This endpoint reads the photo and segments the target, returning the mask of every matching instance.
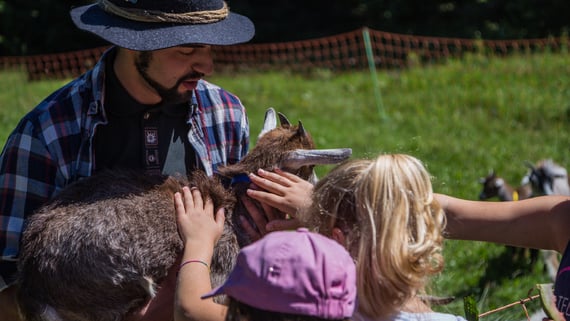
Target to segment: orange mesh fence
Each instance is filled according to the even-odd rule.
[[[65,78],[75,77],[83,73],[93,67],[101,55],[109,47],[101,47],[97,48],[64,53],[15,57],[0,57],[0,69],[26,68],[29,80],[36,80],[50,78],[60,79]]]
[[[366,67],[367,63],[361,30],[350,32],[328,37],[308,40],[278,43],[256,44],[246,44],[231,46],[219,46],[213,48],[214,55],[217,69],[237,69],[244,68],[260,70],[279,68],[286,68],[296,70],[305,70],[315,68],[337,69],[341,70]]]
[[[278,43],[246,44],[227,46],[216,46],[212,48],[217,70],[232,71],[247,69],[259,70],[282,69],[305,71],[317,68],[322,68],[337,71],[364,69],[368,65],[363,28],[354,31],[316,39]],[[451,58],[460,58],[467,53],[503,56],[517,53],[542,52],[549,50],[555,52],[567,49],[567,39],[563,37],[556,38],[513,40],[486,40],[416,36],[390,33],[368,29],[371,50],[376,67],[381,69],[398,68],[405,68],[412,65],[435,63]],[[17,68],[26,68],[30,80],[49,78],[57,78],[76,77],[92,67],[100,56],[109,47],[101,47],[92,49],[65,53],[15,57],[0,57],[0,69]]]

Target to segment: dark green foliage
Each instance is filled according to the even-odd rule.
[[[353,30],[364,26],[383,31],[430,36],[495,39],[540,38],[559,34],[570,26],[565,14],[570,11],[570,2],[563,0],[550,1],[547,5],[538,0],[507,1],[499,0],[474,1],[470,0],[440,0],[432,1],[412,0],[396,1],[374,0],[338,0],[328,1],[308,0],[300,2],[270,2],[258,0],[229,1],[231,9],[250,16],[258,28],[254,42],[270,42],[306,39]]]
[[[542,38],[550,36],[559,36],[570,27],[567,15],[570,10],[570,0],[550,0],[547,5],[538,0],[524,0],[516,1],[494,0],[475,1],[471,0],[438,0],[434,1],[412,0],[395,1],[377,0],[337,0],[329,1],[315,0],[291,1],[228,0],[228,4],[233,11],[247,15],[256,25],[256,35],[252,41],[258,43],[290,41],[328,36],[357,29],[364,26],[383,31],[427,36],[496,39]],[[75,27],[69,16],[69,8],[92,2],[87,0],[0,0],[0,55],[23,55],[60,52],[78,49],[91,48],[105,44],[102,40]]]
[[[0,0],[0,55],[30,55],[48,53],[64,52],[104,45],[103,41],[89,33],[78,30],[73,23],[69,15],[69,10],[73,7],[92,2],[85,0],[20,0],[10,1]]]

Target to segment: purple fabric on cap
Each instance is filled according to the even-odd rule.
[[[319,234],[313,233],[303,228],[296,231],[282,231],[270,233],[260,240],[244,248],[240,252],[234,269],[224,284],[205,295],[202,298],[225,294],[241,302],[262,310],[292,314],[315,316],[326,319],[341,319],[351,317],[354,311],[356,298],[356,274],[353,260],[347,251],[335,241]]]

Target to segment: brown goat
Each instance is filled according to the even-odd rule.
[[[486,200],[495,197],[502,201],[513,201],[520,200],[532,197],[532,188],[530,184],[524,184],[515,189],[511,186],[502,178],[496,175],[494,170],[484,178],[481,178],[480,182],[483,186],[483,188],[479,195],[479,200]]]
[[[533,189],[530,183],[524,183],[516,189],[512,187],[501,177],[496,175],[495,171],[493,169],[485,178],[481,178],[480,182],[483,186],[483,190],[479,193],[479,200],[487,200],[496,196],[501,201],[517,201],[533,197]],[[539,253],[539,250],[535,249],[507,246],[507,250],[511,258],[516,261],[522,258],[530,260],[531,265],[537,261]]]
[[[144,176],[131,172],[107,171],[77,182],[65,189],[49,204],[43,207],[28,220],[23,237],[21,255],[19,262],[18,299],[20,311],[25,320],[118,320],[141,307],[155,294],[156,287],[166,277],[169,267],[174,264],[182,248],[173,214],[172,196],[181,186],[201,184],[199,188],[216,200],[216,206],[231,206],[233,202],[230,194],[218,184],[211,184],[209,179],[195,171],[192,182],[170,177]],[[212,262],[213,277],[232,264],[232,259],[222,255],[216,258],[216,268]],[[219,242],[227,247],[231,253],[233,241]]]
[[[21,255],[19,260],[18,299],[20,310],[25,320],[85,320],[112,321],[121,320],[147,303],[155,295],[155,290],[173,266],[182,250],[182,243],[178,234],[174,215],[173,194],[186,184],[198,187],[202,194],[213,199],[216,208],[227,207],[226,225],[223,234],[214,251],[211,267],[212,286],[222,283],[233,267],[240,246],[249,243],[247,236],[235,219],[240,215],[249,216],[240,202],[249,183],[234,178],[261,168],[269,171],[278,166],[309,180],[315,165],[337,163],[349,157],[351,149],[316,150],[313,141],[300,122],[298,126],[291,125],[284,115],[279,114],[282,126],[276,127],[276,113],[272,108],[266,112],[265,124],[255,147],[240,163],[219,169],[221,174],[238,182],[227,190],[219,179],[206,177],[205,173],[197,171],[188,178],[142,176],[131,172],[104,172],[77,182],[65,189],[53,200],[29,218],[23,235]]]

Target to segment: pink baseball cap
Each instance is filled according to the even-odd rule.
[[[269,233],[263,238],[243,248],[239,253],[235,267],[224,284],[202,296],[203,299],[223,294],[227,295],[238,301],[262,310],[292,314],[314,316],[326,319],[341,319],[351,317],[355,309],[356,295],[356,271],[354,261],[344,247],[333,240],[322,235],[310,232],[303,227],[295,231],[281,231]]]

